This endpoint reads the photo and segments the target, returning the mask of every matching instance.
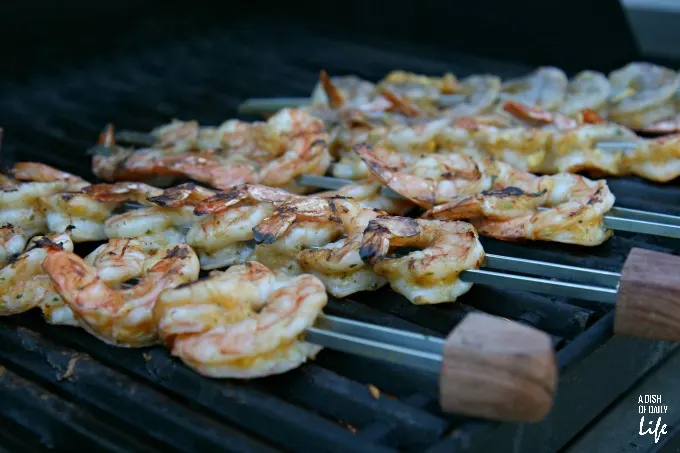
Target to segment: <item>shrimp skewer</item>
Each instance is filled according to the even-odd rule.
[[[191,248],[184,244],[161,249],[153,255],[148,256],[144,266],[146,271],[136,286],[124,289],[110,287],[99,274],[98,270],[73,253],[56,247],[50,249],[42,267],[51,279],[57,291],[73,312],[83,328],[106,343],[118,346],[131,347],[141,347],[156,343],[158,339],[158,333],[152,315],[153,307],[161,292],[198,279],[199,266],[197,257]]]
[[[295,177],[301,174],[324,174],[331,162],[328,146],[328,137],[322,121],[300,110],[294,109],[285,109],[275,115],[266,123],[247,124],[235,120],[229,121],[215,130],[203,131],[203,142],[199,143],[200,133],[186,132],[197,128],[174,123],[154,133],[164,139],[158,148],[133,151],[116,147],[112,126],[107,127],[100,137],[99,143],[104,151],[96,153],[93,159],[93,171],[98,177],[111,181],[129,180],[142,181],[161,176],[173,178],[184,177],[224,190],[243,183],[258,183],[285,188],[294,192],[303,192],[306,188],[295,185]],[[167,141],[175,139],[178,144],[176,148],[167,148]],[[182,131],[179,138],[174,137],[173,130]]]
[[[40,198],[56,193],[71,190],[78,190],[90,184],[75,176],[46,165],[32,162],[21,162],[16,164],[10,172],[11,177],[5,177],[0,188],[0,225],[9,224],[22,228],[27,236],[31,237],[37,234],[43,234],[49,231],[45,214],[40,202]]]
[[[321,347],[298,340],[306,329],[312,326],[328,301],[324,285],[315,277],[307,274],[291,277],[274,273],[257,261],[231,267],[225,272],[213,272],[209,278],[180,288],[164,290],[154,308],[154,315],[161,337],[174,355],[203,375],[224,378],[252,378],[282,373],[297,367],[318,353]]]
[[[45,213],[48,229],[53,232],[62,232],[68,230],[71,238],[74,242],[98,241],[108,238],[105,232],[105,221],[111,217],[115,211],[127,203],[135,203],[143,205],[151,205],[145,198],[161,194],[163,190],[141,183],[118,183],[114,184],[99,184],[88,186],[77,192],[62,192],[40,198],[40,203]]]
[[[387,279],[394,290],[402,294],[415,304],[434,304],[452,301],[469,290],[472,284],[460,280],[459,275],[466,270],[479,268],[485,259],[485,255],[476,231],[470,224],[462,222],[448,222],[400,217],[379,217],[370,221],[361,242],[360,256],[366,262],[373,265],[373,269],[376,274]],[[402,257],[392,257],[389,253],[403,247],[420,248]]]
[[[203,200],[215,195],[214,191],[200,187],[192,183],[187,183],[161,191],[154,196],[148,196],[144,203],[150,207],[129,211],[109,218],[104,224],[104,232],[108,238],[139,238],[144,240],[148,243],[154,243],[160,246],[167,246],[184,242],[187,230],[194,222],[193,210],[195,206]]]

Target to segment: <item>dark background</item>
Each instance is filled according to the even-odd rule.
[[[394,40],[429,45],[441,50],[460,51],[535,65],[555,65],[571,71],[587,67],[606,71],[640,56],[618,0],[534,0],[514,1],[462,0],[374,1],[350,0],[342,2],[301,0],[293,2],[268,1],[236,2],[218,2],[202,0],[175,2],[119,0],[115,2],[97,2],[77,0],[63,2],[31,1],[5,1],[0,7],[0,48],[4,57],[3,78],[25,76],[28,71],[59,70],[59,66],[94,57],[106,58],[113,51],[158,44],[165,37],[150,35],[129,41],[132,34],[161,17],[185,17],[188,26],[165,30],[166,37],[184,32],[190,27],[228,27],[244,15],[253,15],[274,20],[286,17],[300,21],[302,27],[321,27],[329,33],[342,33],[354,40],[376,38],[382,46],[395,47]],[[268,35],[264,26],[261,34]]]

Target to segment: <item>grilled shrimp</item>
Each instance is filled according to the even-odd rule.
[[[152,315],[153,307],[161,292],[198,279],[199,267],[198,259],[192,249],[185,245],[177,245],[159,250],[153,255],[149,255],[143,267],[146,271],[137,284],[130,288],[122,289],[109,286],[101,277],[98,270],[72,252],[61,250],[50,250],[43,264],[44,269],[51,279],[57,291],[74,313],[82,327],[103,341],[113,345],[128,347],[141,347],[155,343],[158,338],[157,330]]]
[[[639,143],[637,147],[629,151],[622,151],[623,155],[623,166],[629,170],[632,174],[657,182],[668,182],[680,176],[680,134],[674,134],[661,137],[654,139],[638,139],[636,143]]]
[[[307,328],[312,326],[328,301],[323,283],[312,275],[286,276],[272,272],[260,263],[250,262],[245,264],[234,266],[224,272],[214,271],[209,278],[183,287],[164,291],[154,308],[154,316],[161,336],[173,354],[202,375],[221,378],[253,378],[283,373],[299,366],[319,352],[321,347],[298,340]]]
[[[320,80],[315,87],[312,93],[311,100],[312,105],[318,105],[318,104],[338,107],[338,97],[343,105],[347,102],[358,105],[370,103],[375,97],[375,85],[367,81],[361,79],[355,76],[333,77],[328,78],[325,72],[322,71]],[[328,89],[329,81],[333,86],[336,94],[328,96]]]
[[[148,242],[166,246],[184,242],[187,230],[194,220],[193,209],[201,201],[215,195],[214,191],[200,187],[193,183],[187,183],[169,188],[157,195],[148,197],[146,201],[151,206],[130,211],[110,217],[104,224],[104,230],[107,237],[112,238],[141,238]]]
[[[608,76],[613,92],[609,105],[608,116],[610,120],[637,130],[643,130],[650,126],[675,116],[676,112],[674,103],[676,94],[680,88],[680,76],[673,70],[649,63],[639,63],[635,62],[613,72]]]
[[[115,211],[127,203],[135,203],[143,205],[150,205],[145,198],[161,194],[163,190],[140,183],[129,183],[124,182],[112,184],[97,184],[88,186],[77,192],[65,192],[53,194],[39,199],[45,214],[49,231],[56,232],[68,231],[73,242],[96,241],[107,239],[104,229],[104,222],[111,217]]]
[[[202,269],[214,269],[243,263],[252,252],[255,246],[253,239],[253,228],[265,219],[273,214],[275,206],[285,201],[301,198],[283,190],[260,185],[242,185],[209,198],[196,205],[194,212],[199,217],[198,221],[193,223],[186,236],[186,241],[198,254]]]
[[[49,322],[57,324],[75,324],[71,312],[56,310],[53,314],[50,306],[63,306],[60,296],[56,292],[49,277],[43,270],[42,265],[48,254],[48,249],[52,247],[59,247],[69,251],[73,251],[73,244],[67,233],[51,234],[46,237],[34,237],[27,246],[25,251],[0,270],[0,316],[18,314],[40,306],[46,318]]]
[[[304,192],[306,189],[296,185],[295,178],[300,175],[305,174],[323,175],[330,166],[331,158],[328,148],[329,137],[324,128],[324,122],[298,109],[285,109],[270,118],[268,122],[275,134],[283,139],[285,145],[283,153],[274,159],[264,163],[258,173],[258,182],[265,185],[276,187],[280,187],[295,193]]]
[[[85,181],[68,173],[62,172],[46,165],[30,162],[21,162],[16,164],[11,172],[12,178],[5,178],[0,189],[0,224],[10,224],[21,227],[28,237],[48,232],[47,220],[40,203],[40,198],[59,192],[80,189],[90,184]]]
[[[389,197],[382,194],[382,184],[376,182],[366,181],[360,181],[356,183],[344,186],[337,190],[317,193],[311,196],[327,198],[334,197],[345,197],[352,198],[357,201],[365,208],[380,210],[392,215],[402,215],[413,208],[413,204],[407,200],[398,199]]]
[[[457,86],[455,92],[458,94],[465,94],[465,99],[452,107],[445,109],[443,113],[447,116],[454,117],[476,115],[482,115],[490,112],[498,100],[501,87],[501,78],[491,75],[472,75],[462,80]]]
[[[306,197],[285,202],[278,206],[272,215],[260,222],[253,230],[253,238],[257,244],[250,258],[265,265],[275,272],[281,272],[291,275],[297,275],[302,272],[297,259],[300,251],[307,248],[321,247],[338,239],[343,232],[342,220],[333,211],[330,201],[324,198]]]
[[[485,176],[480,170],[479,164],[476,160],[461,154],[439,155],[428,155],[409,164],[404,161],[401,155],[391,152],[383,146],[377,146],[373,148],[363,145],[359,145],[355,149],[377,178],[386,186],[415,203],[428,208],[447,201],[461,194],[476,193],[486,188],[491,183],[485,180]]]
[[[481,235],[488,236],[503,240],[542,240],[589,246],[599,245],[609,238],[613,233],[604,227],[604,214],[612,208],[615,200],[605,181],[592,181],[582,176],[564,173],[540,178],[542,190],[531,193],[518,188],[499,192],[487,192],[468,199],[459,199],[432,209],[424,214],[425,218],[444,219],[469,219]],[[540,206],[546,207],[546,210],[535,211]]]
[[[414,304],[432,304],[455,301],[458,297],[468,291],[473,284],[459,280],[459,274],[467,269],[478,269],[486,258],[476,231],[470,224],[462,222],[448,222],[400,217],[379,217],[370,221],[363,237],[360,252],[361,259],[371,264],[375,273],[387,279],[394,290],[402,294]],[[401,257],[388,256],[391,252],[404,247],[420,249]]]
[[[599,112],[603,112],[607,106],[607,102],[611,92],[611,86],[606,76],[598,72],[592,71],[582,71],[575,76],[568,84],[566,94],[566,99],[559,108],[559,112],[565,115],[572,117],[576,116],[582,111],[587,109]]]
[[[302,270],[318,277],[324,284],[328,292],[336,297],[344,297],[360,291],[377,289],[386,284],[386,280],[373,273],[371,267],[362,261],[359,253],[364,232],[370,221],[381,215],[388,215],[383,211],[368,209],[363,207],[353,199],[341,197],[329,198],[330,215],[335,214],[343,224],[343,237],[337,241],[329,243],[319,248],[302,250],[298,255],[298,261]]]
[[[24,231],[19,227],[15,227],[10,224],[6,224],[0,227],[0,266],[5,266],[23,252],[28,239]]]
[[[11,177],[19,181],[36,182],[60,182],[68,184],[71,188],[80,187],[84,187],[90,184],[83,179],[70,173],[64,172],[48,165],[42,163],[32,162],[17,162],[11,170]]]
[[[502,100],[512,100],[536,106],[543,109],[552,111],[557,110],[564,100],[568,84],[568,80],[566,75],[562,70],[552,67],[542,67],[524,77],[503,83],[500,96]]]

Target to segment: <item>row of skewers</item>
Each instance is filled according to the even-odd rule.
[[[391,215],[371,207],[377,202],[389,205],[393,201],[378,193],[361,201],[331,192],[305,196],[261,185],[246,184],[218,192],[190,183],[163,189],[140,183],[93,184],[41,164],[20,163],[3,179],[0,206],[4,267],[0,270],[2,315],[12,315],[38,307],[51,324],[78,326],[113,346],[141,347],[162,341],[183,361],[201,374],[216,377],[247,378],[279,373],[295,368],[317,354],[323,345],[440,372],[443,408],[489,418],[533,420],[543,417],[549,408],[555,383],[555,366],[550,338],[540,331],[491,317],[473,316],[456,329],[447,342],[324,315],[328,292],[337,298],[388,284],[416,304],[452,302],[476,283],[506,286],[618,304],[621,332],[677,340],[676,326],[659,326],[657,309],[670,299],[662,296],[659,305],[651,306],[648,323],[638,319],[638,275],[624,279],[618,274],[485,254],[474,227],[464,222],[409,218]],[[469,369],[461,370],[471,336],[482,342],[499,342],[498,332],[506,332],[503,342],[529,338],[535,346],[526,365],[541,374],[540,396],[533,410],[519,415],[508,408],[507,399],[516,398],[506,390],[497,407],[469,408],[455,404],[461,385],[469,385]],[[73,251],[77,243],[106,240],[83,259]],[[552,280],[567,276],[584,282],[577,284]],[[227,267],[227,271],[215,271],[200,279],[200,271]],[[631,265],[650,258],[640,250]],[[527,277],[487,269],[514,271],[541,277]],[[394,253],[406,247],[403,257]]]
[[[313,108],[336,104],[339,99],[352,106],[359,108],[380,102],[381,98],[394,96],[407,101],[430,116],[454,117],[484,115],[499,109],[507,101],[514,101],[568,117],[577,118],[585,110],[596,112],[610,121],[641,132],[666,133],[678,131],[680,107],[678,94],[680,79],[674,70],[650,63],[633,62],[607,75],[594,71],[586,70],[579,73],[570,80],[564,71],[554,67],[541,67],[521,78],[505,80],[490,74],[472,75],[459,80],[450,72],[437,78],[403,71],[393,71],[376,84],[353,76],[333,77],[329,81],[338,88],[333,95],[328,93],[327,81],[322,79],[313,91],[310,98],[268,99],[253,99],[245,103],[241,110],[245,113],[262,113],[278,111],[282,108],[309,105]]]
[[[583,176],[567,173],[538,176],[489,156],[473,157],[464,153],[433,153],[416,155],[399,152],[385,143],[355,145],[350,152],[368,169],[368,177],[355,181],[323,177],[330,165],[329,137],[319,119],[297,109],[284,109],[265,123],[247,123],[234,120],[228,122],[235,132],[229,139],[231,146],[201,150],[194,140],[201,130],[185,124],[168,126],[161,145],[150,149],[134,150],[118,146],[111,125],[103,132],[93,158],[93,173],[108,181],[125,180],[158,181],[159,177],[172,178],[189,178],[217,188],[227,188],[244,183],[257,183],[302,193],[320,188],[335,189],[345,185],[336,195],[351,196],[394,215],[403,215],[416,207],[426,208],[425,218],[444,220],[470,220],[481,234],[504,240],[545,240],[592,246],[600,244],[610,237],[612,228],[638,232],[680,237],[680,219],[672,216],[615,208],[614,197],[604,180],[591,180]],[[168,130],[177,133],[172,138]]]

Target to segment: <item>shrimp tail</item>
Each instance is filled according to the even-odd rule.
[[[479,199],[474,196],[468,196],[451,202],[436,206],[424,213],[421,217],[428,219],[438,219],[455,220],[468,219],[483,216],[484,212]]]
[[[320,81],[325,93],[328,100],[329,106],[334,110],[340,109],[344,105],[345,101],[344,97],[340,91],[333,83],[328,75],[324,69],[320,73]]]
[[[374,264],[378,259],[386,256],[389,251],[392,238],[404,238],[416,236],[420,234],[421,228],[415,219],[405,217],[389,216],[381,216],[370,221],[364,233],[359,252],[360,258],[365,262],[369,264]]]
[[[116,145],[115,134],[115,129],[113,124],[109,122],[104,128],[100,134],[97,143],[98,145],[108,147]]]
[[[161,195],[155,196],[147,197],[147,201],[162,207],[170,208],[179,207],[192,204],[193,203],[198,203],[215,195],[214,191],[201,187],[194,183],[187,183],[166,189]]]
[[[277,212],[277,213],[269,217],[253,229],[253,238],[256,243],[261,244],[272,244],[275,242],[292,226],[296,219],[295,213],[291,212]]]

